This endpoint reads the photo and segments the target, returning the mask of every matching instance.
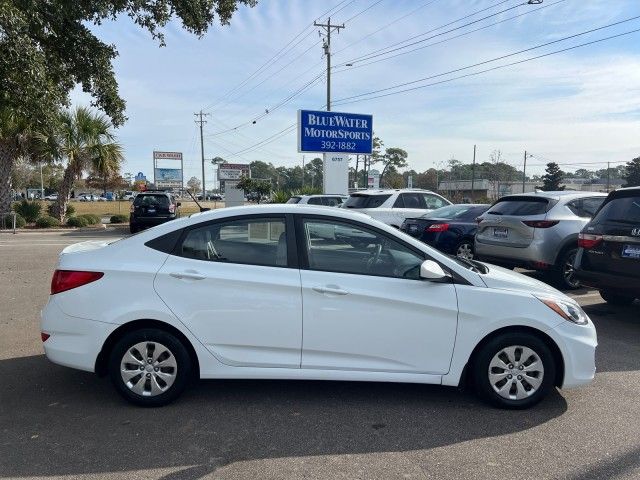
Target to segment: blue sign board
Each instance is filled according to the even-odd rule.
[[[327,111],[298,110],[298,152],[316,152],[358,154],[372,154],[373,132],[372,115]]]

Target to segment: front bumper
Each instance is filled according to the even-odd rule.
[[[564,321],[545,333],[549,334],[559,347],[564,361],[564,377],[562,383],[561,388],[572,388],[590,383],[594,378],[596,370],[595,361],[595,353],[597,345],[597,336],[595,327],[590,319],[588,324],[583,326],[576,325],[568,321]]]
[[[55,298],[51,297],[41,314],[41,331],[51,335],[43,344],[47,358],[57,364],[82,370],[94,372],[97,357],[107,337],[118,326],[113,324],[80,318],[67,315],[56,305]]]

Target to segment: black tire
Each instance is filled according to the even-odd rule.
[[[574,278],[575,273],[573,266],[578,249],[576,248],[569,248],[562,252],[558,259],[558,261],[551,272],[551,279],[558,288],[565,290],[573,290],[581,287],[580,282]]]
[[[621,295],[610,291],[602,290],[598,293],[600,293],[601,297],[609,304],[619,306],[623,306],[630,305],[634,301],[634,297]]]
[[[130,233],[133,234],[137,233],[139,229],[136,224],[130,223]]]
[[[527,333],[514,332],[500,335],[489,340],[475,356],[471,368],[474,384],[478,393],[483,400],[497,407],[507,409],[525,409],[531,407],[541,401],[551,390],[555,384],[556,368],[554,357],[548,346],[537,336]],[[541,383],[533,393],[522,399],[510,399],[502,396],[496,392],[489,378],[489,370],[491,361],[504,349],[511,346],[528,347],[538,356],[538,360],[542,362],[543,372]],[[516,378],[509,379],[505,378],[505,383],[501,385],[506,386],[511,389],[504,394],[510,393],[512,389],[517,388]],[[533,385],[526,382],[526,376],[523,382],[517,381],[522,385]],[[514,366],[514,370],[520,371],[517,362]],[[514,386],[508,387],[509,381]],[[526,362],[521,356],[520,361]]]
[[[156,328],[144,328],[127,333],[118,340],[111,351],[108,364],[110,377],[117,391],[127,400],[136,405],[146,407],[159,407],[174,401],[184,390],[191,379],[193,370],[191,358],[184,344],[172,334]],[[144,396],[136,392],[126,384],[121,373],[121,364],[127,351],[136,351],[134,346],[146,342],[151,345],[157,345],[164,346],[174,358],[176,367],[174,371],[173,382],[164,392],[150,396]],[[142,385],[145,391],[151,392],[151,383],[163,373],[155,374],[152,370],[148,374],[145,369],[140,375],[139,379],[132,377],[129,383],[148,382]],[[162,376],[155,386],[163,381]],[[149,347],[146,352],[154,352]],[[164,374],[171,374],[170,370]],[[162,352],[158,358],[162,357]],[[131,367],[131,371],[136,369]],[[151,377],[147,379],[143,377]]]

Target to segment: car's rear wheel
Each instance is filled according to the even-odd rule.
[[[470,260],[474,259],[474,247],[473,243],[467,240],[463,240],[456,248],[456,256],[462,258]]]
[[[573,248],[563,252],[552,274],[554,278],[556,285],[562,289],[576,289],[580,287],[580,281],[576,278],[574,265],[578,249]]]
[[[192,363],[188,351],[181,341],[173,335],[163,330],[152,328],[146,328],[127,333],[114,345],[109,358],[109,372],[111,379],[119,393],[127,400],[137,405],[148,407],[156,407],[165,405],[176,399],[184,390],[192,374]]]
[[[517,409],[523,409],[533,406],[545,397],[553,387],[556,368],[553,356],[548,346],[540,339],[534,335],[526,333],[507,333],[496,337],[485,344],[475,357],[472,367],[474,383],[481,397],[486,401],[500,408]]]
[[[621,305],[619,306],[630,305],[634,301],[634,297],[621,295],[617,293],[611,291],[605,290],[601,290],[600,293],[601,297],[608,303],[612,305]]]

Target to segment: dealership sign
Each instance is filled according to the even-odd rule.
[[[250,177],[250,164],[245,164],[226,163],[218,165],[218,180],[231,181],[238,181],[242,177]]]
[[[373,133],[372,115],[367,115],[341,112],[323,111],[298,110],[298,152],[305,152],[343,153],[348,154],[372,154]]]
[[[178,189],[183,188],[183,156],[182,152],[153,151],[154,173],[154,183],[157,188]]]

